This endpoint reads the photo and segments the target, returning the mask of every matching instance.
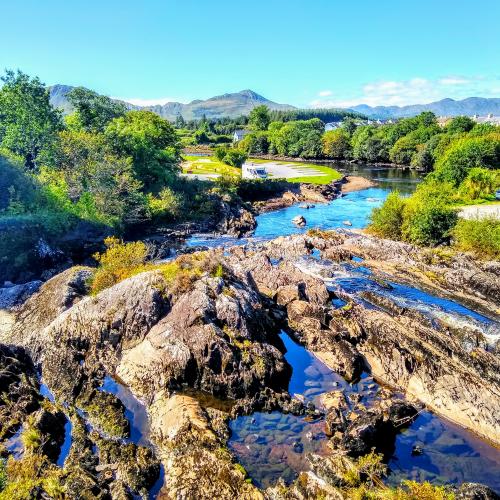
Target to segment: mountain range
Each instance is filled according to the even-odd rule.
[[[438,116],[455,116],[464,115],[471,116],[475,115],[484,116],[490,113],[494,115],[500,115],[500,98],[489,98],[471,97],[461,100],[456,100],[449,98],[425,104],[418,104],[403,106],[380,106],[372,107],[365,104],[354,106],[351,109],[372,118],[382,118],[380,119],[411,117],[416,115],[424,111],[432,111]]]
[[[204,100],[194,100],[189,103],[169,102],[162,105],[138,106],[122,101],[130,109],[146,109],[154,112],[166,119],[173,121],[181,114],[185,120],[200,119],[204,115],[208,118],[236,117],[248,114],[255,107],[263,104],[274,110],[289,110],[298,109],[291,105],[278,103],[271,101],[251,90],[243,90],[239,92],[223,94]],[[417,104],[405,106],[378,106],[374,107],[362,104],[351,107],[350,109],[371,118],[378,118],[383,119],[415,116],[423,111],[432,111],[438,116],[478,115],[484,116],[490,113],[494,115],[500,115],[500,98],[491,98],[471,97],[461,100],[456,100],[449,98],[426,104]],[[68,92],[74,87],[59,84],[49,87],[52,106],[62,109],[64,113],[70,113],[72,108],[67,96]]]
[[[180,115],[186,120],[201,119],[204,115],[208,118],[236,117],[244,115],[248,115],[253,108],[259,105],[265,105],[274,110],[291,110],[296,108],[290,105],[285,104],[281,104],[271,101],[251,90],[243,90],[236,93],[229,93],[217,96],[204,100],[194,100],[189,103],[185,104],[177,102],[169,102],[163,105],[139,106],[122,101],[130,109],[144,109],[152,111],[164,118],[173,121]],[[49,88],[50,94],[50,100],[53,106],[62,109],[64,113],[69,113],[73,110],[67,96],[68,93],[73,87],[65,85],[55,85]]]

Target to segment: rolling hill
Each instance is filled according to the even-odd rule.
[[[424,111],[432,111],[438,116],[453,116],[464,115],[471,116],[475,115],[484,116],[491,112],[494,115],[500,115],[500,98],[489,98],[472,97],[461,100],[456,100],[449,98],[427,104],[419,104],[403,106],[378,106],[374,107],[363,104],[351,107],[351,109],[372,118],[379,118],[383,119],[392,118],[398,118],[414,116]]]
[[[237,117],[243,115],[247,115],[255,107],[263,104],[267,106],[271,109],[282,110],[288,110],[295,109],[292,105],[282,104],[271,101],[260,95],[250,90],[243,90],[236,93],[230,93],[217,96],[204,100],[195,100],[189,103],[185,104],[177,102],[170,102],[163,105],[145,106],[146,107],[137,106],[124,102],[129,109],[146,109],[154,112],[164,118],[170,120],[175,120],[178,115],[182,115],[185,120],[200,119],[204,114],[208,118]],[[55,85],[49,88],[50,94],[50,100],[53,106],[62,109],[64,113],[71,113],[71,105],[67,98],[67,94],[73,87],[65,85]]]

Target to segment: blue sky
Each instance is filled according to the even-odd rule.
[[[446,96],[460,98],[469,96],[500,97],[500,0],[252,0],[138,0],[2,0],[0,37],[0,68],[19,68],[32,75],[37,75],[47,84],[61,83],[86,86],[111,96],[140,101],[163,102],[170,100],[188,101],[249,88],[273,100],[301,106],[321,106],[350,105],[363,102],[373,105],[429,102]]]

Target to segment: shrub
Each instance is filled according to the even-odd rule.
[[[215,254],[207,252],[197,252],[192,254],[179,256],[176,260],[162,264],[148,263],[147,259],[149,251],[148,247],[141,241],[128,243],[124,243],[117,238],[111,237],[105,240],[106,249],[104,253],[93,255],[100,264],[91,281],[91,294],[95,294],[141,272],[157,270],[162,273],[169,291],[174,295],[188,291],[196,280],[205,274],[215,277],[225,277],[225,268]]]
[[[462,199],[470,200],[483,199],[488,197],[493,194],[500,185],[500,170],[493,170],[477,167],[469,170],[466,178],[461,184],[459,188],[459,193]]]
[[[239,168],[241,167],[248,157],[244,151],[238,149],[230,148],[226,146],[219,146],[215,148],[214,154],[217,159],[222,162],[228,165]]]
[[[404,240],[414,244],[435,246],[446,241],[450,238],[451,231],[457,221],[457,212],[439,199],[432,199],[420,200],[417,198],[407,202],[403,215],[404,220],[402,228],[402,235]]]
[[[495,169],[500,167],[500,134],[493,133],[486,136],[474,137],[466,137],[452,143],[441,158],[437,161],[435,169],[436,175],[439,180],[451,182],[457,187],[467,176],[469,170],[476,167],[489,168]]]
[[[406,200],[400,196],[399,191],[392,191],[389,195],[381,207],[373,210],[370,216],[369,230],[378,236],[399,240],[402,236],[403,214],[406,202]]]
[[[496,259],[500,259],[500,221],[494,218],[484,218],[482,219],[465,220],[463,219],[459,220],[452,232],[455,247],[460,250],[473,252],[479,257]]]
[[[4,500],[37,498],[64,498],[64,492],[63,479],[64,471],[60,468],[50,463],[46,457],[36,454],[30,454],[25,456],[20,460],[8,459],[6,467],[6,472],[7,480],[4,488],[0,493],[0,499]]]
[[[231,166],[239,168],[243,165],[248,157],[246,153],[243,151],[235,149],[229,149],[226,155],[223,160],[223,162]]]
[[[145,270],[145,264],[148,253],[148,248],[142,241],[128,243],[124,243],[115,237],[109,237],[104,242],[107,248],[104,253],[94,255],[94,259],[100,264],[92,279],[91,288],[91,294],[96,294],[105,289],[133,275]]]
[[[174,219],[179,216],[182,205],[182,201],[181,196],[170,188],[166,187],[160,192],[158,196],[154,196],[153,194],[149,193],[147,197],[147,202],[150,213],[152,217],[159,218]]]

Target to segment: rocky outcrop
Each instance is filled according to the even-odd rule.
[[[36,371],[30,358],[22,348],[11,347],[1,344],[0,345],[0,441],[8,437],[16,431],[26,419],[31,414],[39,408],[41,398],[38,392],[38,383],[36,377]]]
[[[264,201],[255,201],[253,204],[254,210],[258,213],[267,212],[288,207],[301,202],[313,202],[326,203],[340,196],[342,188],[342,181],[336,181],[325,185],[304,183],[298,184],[288,183],[284,183],[282,192],[277,196],[268,199]]]
[[[223,451],[227,434],[228,411],[201,409],[194,398],[174,394],[186,387],[238,402],[238,412],[262,408],[286,407],[289,411],[304,412],[300,402],[292,403],[286,389],[291,370],[282,355],[276,320],[268,309],[268,304],[248,277],[238,277],[230,267],[225,266],[215,275],[208,270],[195,280],[180,280],[174,287],[160,268],[137,275],[101,292],[95,296],[82,296],[82,290],[77,284],[84,283],[88,270],[69,270],[44,284],[33,298],[24,303],[17,316],[18,321],[9,333],[9,341],[24,346],[41,367],[44,381],[60,400],[84,412],[85,422],[94,429],[88,436],[75,415],[71,420],[77,428],[79,451],[66,459],[71,471],[79,459],[89,461],[86,470],[72,473],[68,480],[72,492],[79,488],[104,493],[102,481],[109,481],[112,492],[141,491],[150,487],[158,473],[153,457],[141,457],[147,452],[122,441],[128,437],[127,421],[123,422],[123,407],[114,395],[97,390],[105,373],[116,376],[147,404],[151,418],[152,437],[157,444],[168,475],[163,494],[170,498],[200,493],[200,477],[206,477],[205,497],[232,498],[261,498],[261,494],[245,480],[247,475],[236,465],[229,451]],[[134,469],[132,463],[143,460],[142,469]],[[98,472],[101,479],[91,479]],[[190,256],[183,259],[196,259],[200,256]],[[94,447],[98,450],[97,463]]]
[[[29,288],[35,288],[35,293],[30,293],[26,299],[16,299],[16,305],[13,309],[14,318],[12,331],[5,331],[2,337],[24,347],[33,353],[38,349],[34,346],[42,339],[39,339],[40,332],[61,314],[81,299],[87,292],[87,280],[91,277],[93,272],[90,268],[76,267],[65,271],[44,283]],[[26,285],[19,285],[22,289],[26,289]],[[23,292],[22,297],[26,296]]]
[[[497,416],[500,409],[500,360],[482,341],[478,341],[476,333],[431,320],[414,310],[401,307],[374,292],[365,296],[375,307],[344,292],[341,298],[349,305],[336,310],[330,302],[331,295],[324,282],[337,273],[345,273],[342,266],[345,256],[355,255],[371,259],[362,263],[374,270],[373,278],[383,283],[387,275],[378,276],[377,269],[393,269],[404,264],[405,280],[418,285],[425,284],[428,275],[445,277],[433,289],[447,289],[442,293],[458,298],[457,285],[447,286],[447,278],[459,272],[459,265],[464,262],[466,278],[458,280],[472,296],[493,314],[499,282],[496,265],[478,263],[460,254],[438,264],[429,261],[428,252],[408,245],[382,241],[380,249],[378,239],[345,231],[341,233],[319,232],[278,239],[253,249],[234,249],[230,257],[234,269],[251,274],[261,292],[275,299],[279,309],[285,308],[288,324],[293,334],[311,350],[315,352],[332,368],[352,381],[366,368],[381,381],[418,399],[440,414],[495,442],[500,442],[500,428]],[[337,262],[302,265],[301,256],[311,254],[314,249],[331,258],[336,258]],[[474,271],[484,278],[480,287],[475,285]],[[412,266],[420,270],[412,274]]]
[[[163,487],[158,498],[192,498],[211,499],[215,498],[228,499],[234,498],[253,499],[263,499],[261,492],[250,483],[245,481],[247,475],[242,468],[234,463],[230,454],[211,426],[209,416],[196,399],[183,395],[174,395],[168,398],[160,394],[150,408],[153,435],[163,451],[162,456],[166,475]]]
[[[284,328],[348,381],[357,381],[363,371],[370,370],[376,379],[425,403],[439,413],[496,442],[500,442],[500,430],[497,416],[500,409],[500,361],[496,352],[475,336],[395,302],[376,288],[362,295],[333,288],[336,277],[346,275],[346,266],[357,266],[350,257],[361,256],[382,287],[391,287],[381,270],[393,270],[397,279],[407,265],[406,282],[422,283],[431,276],[441,276],[433,287],[458,296],[457,286],[445,284],[461,257],[438,263],[416,248],[392,248],[388,242],[384,254],[378,254],[369,237],[351,232],[333,233],[312,230],[306,234],[276,240],[264,244],[188,256],[181,259],[208,259],[213,264],[176,280],[161,266],[127,279],[93,296],[86,295],[86,283],[92,271],[85,268],[70,269],[50,280],[14,310],[15,323],[1,337],[17,347],[1,347],[0,362],[9,369],[1,375],[13,396],[0,410],[3,425],[12,433],[27,416],[46,411],[55,415],[56,407],[39,411],[40,401],[34,365],[26,353],[40,366],[44,381],[64,406],[73,426],[73,445],[65,463],[67,491],[103,498],[110,494],[120,497],[130,492],[144,495],[157,479],[161,460],[166,478],[159,498],[263,498],[264,493],[247,481],[246,473],[226,448],[229,418],[256,410],[269,411],[277,409],[318,418],[325,412],[325,426],[332,450],[331,457],[311,458],[311,469],[289,488],[271,488],[264,494],[269,498],[339,498],[339,489],[345,488],[345,471],[371,450],[389,455],[397,432],[416,417],[417,408],[407,402],[377,393],[376,402],[365,403],[338,390],[324,395],[320,410],[292,399],[286,390],[291,373],[278,332]],[[124,406],[118,397],[102,390],[102,381],[107,374],[127,386],[147,407],[150,424],[150,438],[158,450],[130,443]],[[467,294],[477,287],[473,300],[492,312],[497,285],[491,281],[499,270],[494,264],[467,263],[471,276],[462,279]],[[486,276],[480,288],[472,274],[478,270]],[[319,253],[330,260],[303,260]],[[343,299],[345,306],[333,306],[332,299]],[[19,417],[15,425],[7,419],[10,414]],[[483,494],[472,487],[463,494]],[[61,438],[47,454],[54,455]]]

